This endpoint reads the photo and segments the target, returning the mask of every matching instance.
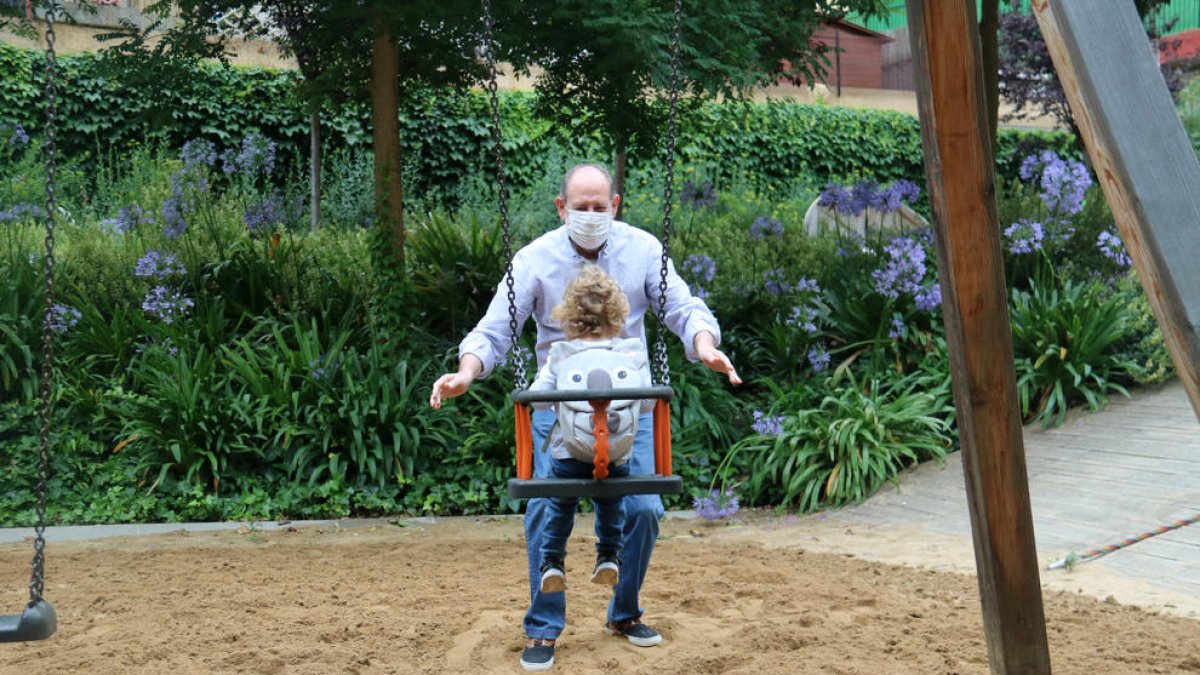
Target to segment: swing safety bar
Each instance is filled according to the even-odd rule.
[[[682,479],[672,473],[669,401],[674,391],[669,387],[649,387],[644,388],[617,389],[533,391],[526,390],[513,393],[516,434],[516,454],[517,478],[508,480],[509,498],[520,499],[540,497],[592,497],[609,498],[637,494],[682,494]],[[653,399],[657,399],[653,414],[654,423],[653,428],[655,463],[655,474],[593,479],[532,478],[533,460],[531,416],[527,403],[538,402],[632,400]],[[597,424],[604,425],[604,420],[597,420]]]
[[[525,404],[539,402],[591,401],[596,400],[610,401],[615,400],[641,400],[654,399],[669,401],[673,396],[672,388],[664,386],[652,386],[654,387],[560,390],[522,390],[513,392],[512,397],[515,402]]]

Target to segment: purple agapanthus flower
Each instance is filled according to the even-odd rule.
[[[1066,217],[1076,215],[1082,208],[1085,192],[1094,182],[1083,163],[1061,161],[1055,164],[1047,165],[1042,174],[1041,183],[1042,190],[1040,196],[1050,212]]]
[[[189,169],[206,168],[210,167],[216,162],[217,154],[214,146],[210,141],[203,139],[194,139],[185,143],[181,150],[181,156],[185,167]]]
[[[815,334],[818,329],[815,322],[819,315],[819,311],[813,307],[801,305],[793,307],[787,322],[788,324],[799,328],[810,335]]]
[[[694,210],[705,209],[710,209],[717,204],[717,197],[712,183],[708,181],[698,185],[690,180],[684,184],[680,194],[680,201],[682,206],[689,207]]]
[[[263,200],[248,206],[242,217],[250,233],[273,229],[284,222],[286,217],[283,200],[276,194],[272,194]]]
[[[877,181],[869,180],[861,180],[854,184],[850,190],[850,196],[849,211],[850,215],[858,215],[864,212],[868,208],[878,208],[881,204],[879,197]]]
[[[936,282],[928,286],[922,286],[916,293],[914,297],[915,305],[919,311],[932,312],[941,307],[942,301],[942,296],[940,284]]]
[[[802,277],[793,285],[793,290],[797,292],[805,292],[820,293],[821,289],[816,281],[807,277]]]
[[[779,269],[774,268],[764,272],[764,286],[766,291],[773,295],[779,295],[791,291],[792,287],[786,280],[785,272]]]
[[[1129,268],[1132,264],[1132,262],[1126,251],[1122,241],[1116,233],[1110,228],[1099,233],[1097,245],[1102,255],[1115,263],[1119,267],[1123,269]]]
[[[1035,176],[1040,176],[1043,167],[1048,163],[1060,160],[1059,156],[1054,152],[1050,150],[1044,150],[1039,153],[1031,154],[1025,157],[1020,166],[1018,172],[1021,180],[1028,182],[1032,180]]]
[[[1019,170],[1020,177],[1027,182],[1037,179],[1037,183],[1040,188],[1039,196],[1049,211],[1056,216],[1062,218],[1073,216],[1081,210],[1086,190],[1094,183],[1084,163],[1064,159],[1052,151],[1047,150],[1025,157]]]
[[[180,199],[175,197],[169,197],[163,201],[161,212],[163,224],[163,233],[166,238],[173,241],[187,231],[188,227],[187,221],[183,214],[182,204]]]
[[[911,294],[917,291],[927,271],[925,249],[919,242],[910,237],[896,237],[885,248],[888,258],[887,264],[872,273],[875,289],[880,294],[894,299],[903,294]]]
[[[903,320],[899,316],[894,316],[891,322],[892,326],[888,334],[889,339],[897,339],[903,337],[906,326]]]
[[[815,372],[822,372],[831,364],[831,356],[823,345],[814,345],[808,350],[807,357],[810,364]]]
[[[727,489],[723,492],[713,489],[710,495],[702,497],[695,497],[693,501],[693,508],[698,516],[709,521],[719,520],[731,517],[737,513],[740,507],[737,497],[733,493],[732,489]]]
[[[59,304],[55,304],[51,306],[50,316],[48,321],[50,329],[59,333],[64,333],[74,327],[82,317],[81,311],[75,308],[65,305]]]
[[[783,226],[780,220],[763,216],[758,216],[752,223],[750,228],[749,237],[752,240],[759,240],[765,237],[770,237],[779,238],[783,236]]]
[[[11,134],[7,141],[10,144],[24,146],[29,144],[30,138],[25,128],[20,124],[16,124],[12,127]]]
[[[753,413],[754,422],[752,424],[752,428],[755,433],[765,436],[779,436],[783,431],[782,426],[785,420],[785,416],[767,416],[761,411],[755,410]]]
[[[709,256],[698,254],[691,254],[685,260],[683,266],[684,271],[692,278],[701,283],[708,283],[712,281],[715,276],[716,270],[716,265],[714,260]]]
[[[1023,218],[1012,224],[1002,232],[1009,245],[1009,249],[1011,253],[1020,255],[1042,250],[1045,237],[1045,230],[1042,224],[1031,220]]]
[[[918,200],[920,196],[920,187],[915,183],[906,179],[898,179],[888,188],[888,192],[893,194],[900,201],[906,203],[912,203]]]
[[[820,194],[817,201],[819,206],[826,209],[835,211],[844,215],[856,215],[860,212],[855,212],[852,198],[851,191],[844,186],[833,183],[829,183],[826,187]]]
[[[277,148],[275,142],[257,133],[253,133],[244,137],[239,148],[231,148],[222,153],[222,169],[225,174],[230,175],[240,172],[248,176],[267,175],[272,173],[275,164]]]
[[[328,359],[326,355],[322,355],[309,360],[308,367],[311,378],[316,382],[321,382],[332,378],[339,372],[342,360],[340,355],[336,355],[333,359]]]
[[[134,272],[135,277],[158,279],[183,275],[186,271],[182,263],[178,261],[173,253],[164,254],[156,249],[148,252],[137,261]]]
[[[186,315],[189,310],[194,307],[194,301],[186,296],[165,286],[160,285],[153,288],[147,293],[142,303],[142,309],[152,315],[169,324]]]
[[[123,234],[135,230],[138,226],[153,224],[154,220],[152,213],[146,212],[138,204],[130,204],[119,209],[117,215],[111,218],[100,221],[100,226],[106,231],[112,234]]]
[[[18,203],[6,210],[0,212],[0,223],[7,222],[14,222],[26,219],[35,219],[40,218],[44,215],[44,211],[40,206],[30,203]]]

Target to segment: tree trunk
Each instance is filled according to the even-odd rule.
[[[398,113],[398,83],[399,71],[398,52],[386,28],[377,20],[372,57],[370,89],[372,112],[374,162],[376,227],[386,228],[391,234],[390,244],[397,262],[403,266],[405,234],[403,220],[400,133]]]
[[[618,139],[614,156],[613,179],[613,189],[615,193],[622,196],[622,200],[618,207],[616,218],[621,219],[624,206],[624,200],[627,157],[627,151],[625,143]]]
[[[998,129],[999,94],[999,48],[998,41],[1000,0],[983,0],[979,26],[983,73],[983,80],[989,137],[994,152],[997,143]]]
[[[320,117],[319,110],[314,108],[310,115],[310,211],[311,215],[310,228],[314,233],[318,228],[320,220],[321,168],[320,133]]]

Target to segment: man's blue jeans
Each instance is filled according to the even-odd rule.
[[[546,522],[541,532],[542,541],[540,555],[543,562],[549,557],[561,561],[565,559],[566,545],[572,530],[579,501],[579,497],[548,498]],[[593,499],[595,528],[597,539],[596,550],[615,557],[621,544],[621,538],[624,521],[623,499],[619,497],[607,499]],[[551,458],[553,476],[559,478],[592,478],[594,465],[573,459]],[[609,465],[609,477],[617,477],[629,475],[629,461],[621,465]]]
[[[625,514],[621,548],[622,567],[607,614],[608,621],[617,622],[640,617],[642,612],[638,602],[638,597],[659,531],[659,521],[664,511],[660,497],[656,495],[630,495],[623,498]],[[549,518],[548,498],[528,499],[525,522],[531,602],[524,619],[526,637],[556,640],[565,626],[565,593],[540,593],[542,534]],[[651,413],[639,416],[639,426],[629,463],[630,473],[636,475],[654,473],[653,420]],[[551,473],[551,458],[548,452],[540,451],[556,417],[553,409],[533,410],[532,427],[535,477],[549,477]]]

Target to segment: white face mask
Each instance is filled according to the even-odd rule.
[[[599,249],[607,240],[613,219],[613,214],[609,211],[600,212],[568,210],[566,223],[571,240],[582,249],[589,250]]]

